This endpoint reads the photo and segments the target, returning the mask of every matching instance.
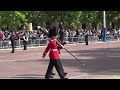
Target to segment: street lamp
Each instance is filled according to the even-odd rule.
[[[60,30],[63,29],[64,24],[63,15],[63,11],[61,11],[61,15],[60,18],[61,16],[61,21],[59,25]]]
[[[104,10],[103,12],[103,42],[107,42],[106,33],[106,14]]]
[[[63,15],[63,11],[61,11],[61,21],[64,25]]]
[[[61,23],[59,25],[60,30],[59,32],[60,38],[59,36],[60,41],[63,41],[64,39],[64,24],[63,15],[63,11],[61,11]]]

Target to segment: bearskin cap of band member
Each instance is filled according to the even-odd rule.
[[[57,36],[58,34],[58,28],[54,26],[50,28],[49,31],[49,38],[51,38],[53,36]]]

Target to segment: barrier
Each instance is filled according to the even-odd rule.
[[[50,39],[51,38],[47,38],[43,39],[29,39],[28,44],[27,46],[30,47],[42,46],[46,46],[48,43]],[[77,37],[65,37],[64,40],[67,44],[72,44],[85,43],[85,39],[84,36],[81,36]],[[5,41],[0,41],[0,49],[12,48],[11,47],[10,40],[3,40]],[[88,39],[89,43],[101,41],[103,40],[98,38],[100,37],[96,36],[89,36]],[[114,35],[116,36],[110,35],[108,37],[107,35],[107,40],[110,41],[116,41],[120,40],[120,35]],[[23,41],[21,40],[15,40],[15,48],[22,47],[23,47]]]

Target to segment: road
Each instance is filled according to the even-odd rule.
[[[69,51],[85,64],[84,66],[82,65],[76,60],[68,53],[64,50],[62,50],[62,54],[60,55],[61,61],[63,65],[65,71],[68,73],[66,77],[70,79],[120,79],[120,42],[104,42],[106,43],[101,42],[99,43],[92,43],[87,46],[84,44],[78,44],[70,45],[66,45],[65,48]],[[27,48],[29,49],[25,51],[21,49],[16,49],[15,53],[11,53],[10,54],[11,50],[0,50],[0,79],[44,79],[44,78],[47,68],[49,62],[49,58],[48,56],[44,59],[42,59],[42,54],[45,48],[46,47],[38,47],[36,48]],[[54,79],[59,79],[59,77],[55,69],[54,68],[54,72],[57,74],[54,77]]]

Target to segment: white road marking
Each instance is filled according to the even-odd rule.
[[[113,70],[108,70],[111,71],[120,71],[120,69],[115,69]]]
[[[39,48],[43,48],[47,46],[38,46],[36,47],[27,47],[28,49]],[[6,48],[8,49],[0,49],[0,51],[4,51],[8,50],[8,51],[13,49],[9,48]],[[21,48],[14,48],[17,50],[23,50],[22,46]]]
[[[84,74],[86,75],[74,76],[67,78],[69,79],[73,79],[78,78],[89,75],[90,74]]]
[[[5,55],[7,56],[0,56],[1,57],[6,57],[10,55]]]
[[[84,76],[87,76],[91,74],[86,74],[84,75],[74,76],[67,78],[70,79],[77,79],[78,77],[78,79]],[[101,73],[106,73],[111,72],[116,73],[118,71],[120,71],[120,69],[116,69],[116,70],[111,70],[99,72]],[[112,75],[111,79],[112,77],[115,78],[120,78],[120,76],[118,75]],[[98,72],[98,77],[99,75],[99,74]],[[117,71],[115,72],[113,71]],[[104,75],[103,74],[103,76],[104,76]]]
[[[42,59],[39,57],[37,58],[29,58],[25,59],[13,60],[0,60],[0,62],[10,62],[21,61],[25,61],[29,60],[40,59],[38,60]]]

